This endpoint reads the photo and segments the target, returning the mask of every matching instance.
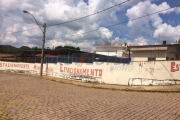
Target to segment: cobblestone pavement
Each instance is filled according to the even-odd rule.
[[[19,120],[83,120],[91,120],[89,119],[98,120],[180,120],[180,93],[164,93],[130,92],[111,90],[97,89],[91,88],[87,88],[65,84],[60,83],[42,79],[33,77],[16,75],[2,74],[0,72],[0,119]]]

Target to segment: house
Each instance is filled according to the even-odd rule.
[[[164,60],[179,60],[180,56],[179,55],[180,51],[177,50],[180,48],[180,44],[166,44],[165,40],[164,42],[163,40],[163,44],[159,45],[151,45],[135,46],[129,46],[129,49],[132,53],[131,60],[134,61],[147,61]]]
[[[16,54],[8,54],[0,53],[0,61],[12,61],[10,62],[15,61],[16,57]]]
[[[102,46],[96,46],[96,50],[95,53],[97,54],[109,56],[120,57],[118,58],[122,57],[126,58],[130,57],[129,54],[128,47],[124,45],[125,46],[120,45],[116,46],[111,46],[106,45]]]

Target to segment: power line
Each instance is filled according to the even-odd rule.
[[[153,15],[158,13],[172,9],[178,7],[180,7],[180,5],[177,6],[172,8],[169,8],[159,11],[149,14],[136,18],[132,19],[122,22],[108,26],[105,27],[107,28],[114,27],[115,26],[126,23],[130,21],[138,20],[139,19]],[[59,39],[66,38],[71,36],[82,35],[80,34],[85,34],[97,31],[100,29],[95,29],[97,30],[93,30],[82,33],[69,35],[65,35],[68,37],[54,38],[55,39]],[[48,40],[53,40],[54,39],[50,39]],[[45,39],[47,40],[49,39]]]
[[[13,21],[18,22],[25,24],[35,24],[33,23],[24,23],[26,22],[16,20],[2,16],[0,16],[2,18]]]
[[[46,26],[48,27],[60,25],[72,22],[82,19],[83,19],[90,16],[97,14],[112,8],[118,6],[127,2],[131,0],[126,0],[128,1],[125,1],[110,7],[105,9],[92,14],[85,16],[81,18],[76,19],[69,21],[58,24],[50,25]],[[10,32],[3,34],[0,35],[0,36],[3,35],[17,33],[27,31],[35,29],[38,29],[36,28],[32,28],[32,29],[21,31],[14,32]],[[3,17],[4,16],[0,16],[1,17],[2,17],[6,19],[8,19],[14,21],[23,23],[23,22],[11,19]]]
[[[23,23],[25,22],[15,20],[13,19],[8,18],[1,16],[0,17],[6,19],[17,22]]]
[[[48,25],[47,27],[56,26],[68,23],[72,22],[86,18],[94,15],[105,11],[107,10],[115,7],[125,3],[131,0],[126,0],[128,1],[125,1],[110,7],[97,12],[91,14],[83,17],[79,18],[69,21],[57,24],[52,25]]]
[[[1,34],[0,36],[10,34],[22,32],[27,31],[33,30],[38,28],[33,28],[31,29],[21,31],[11,32],[6,32],[5,34]],[[24,23],[26,22],[19,21],[12,19],[1,16],[0,17],[1,17],[5,19],[11,20],[12,21],[19,22],[25,24],[30,24],[28,23]],[[33,22],[32,24],[34,24]]]
[[[170,8],[159,11],[149,14],[147,14],[147,15],[136,18],[129,20],[119,23],[108,26],[105,27],[107,28],[114,27],[115,26],[126,23],[130,21],[132,21],[146,17],[151,15],[159,13],[164,11],[168,11],[167,10],[175,8],[175,7],[172,8]],[[0,36],[3,35],[17,33],[21,32],[28,31],[36,29],[40,28],[39,27],[35,27],[37,28],[34,28],[26,30],[13,32],[9,32],[5,34],[1,34]],[[66,35],[69,36],[74,36],[82,34],[85,34],[97,31],[100,29],[95,29],[97,30],[93,30],[82,33],[70,35]],[[66,37],[62,37],[60,38],[53,38],[55,39],[68,38]],[[176,6],[176,7],[180,7],[180,5]],[[78,19],[82,19],[84,18],[80,18]],[[48,40],[52,40],[54,39],[50,39]],[[76,20],[78,20],[77,18]],[[70,20],[69,22],[71,22]],[[61,24],[63,24],[62,22]]]
[[[0,36],[10,34],[18,33],[28,31],[36,29],[39,29],[39,27],[35,27],[37,28],[34,28],[26,30],[13,32],[8,32],[4,34],[1,34]]]

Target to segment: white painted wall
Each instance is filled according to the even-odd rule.
[[[154,61],[150,62],[132,62],[129,64],[122,64],[118,63],[116,64],[112,63],[94,62],[93,64],[79,63],[66,64],[62,63],[52,64],[44,64],[43,73],[45,75],[57,77],[62,78],[72,79],[73,80],[82,78],[82,81],[93,81],[91,82],[97,81],[100,83],[112,84],[127,85],[159,85],[174,84],[176,83],[172,80],[180,80],[180,61]],[[21,63],[5,62],[0,61],[0,70],[17,71],[23,71],[28,72],[34,74],[39,74],[40,70],[40,64]],[[79,73],[80,69],[86,71],[83,73]],[[180,84],[180,82],[177,81],[177,84]]]
[[[96,52],[96,54],[104,55],[108,56],[109,54],[109,52]]]
[[[136,62],[143,61],[148,61],[148,58],[146,57],[133,57],[132,61]]]
[[[166,60],[166,58],[156,58],[156,60]]]
[[[96,54],[104,55],[109,56],[117,56],[117,52],[96,52]]]
[[[121,50],[119,50],[115,52],[96,52],[96,54],[104,55],[109,56],[111,56],[122,57],[123,51]]]
[[[126,52],[127,47],[123,46],[119,46],[121,47],[97,47],[96,50],[96,54],[106,55],[109,56],[113,56],[122,57],[122,54],[125,50]]]
[[[179,70],[175,72],[171,72],[171,62],[169,61],[157,61],[153,62],[132,62],[132,63],[128,65],[127,64],[113,65],[115,64],[106,65],[108,69],[104,70],[107,72],[103,77],[105,78],[103,80],[107,82],[108,83],[115,84],[127,85],[129,80],[133,78],[147,79],[156,81],[161,80],[169,80],[176,79],[180,80],[180,72]],[[176,65],[180,64],[180,61],[175,61]],[[114,67],[114,71],[113,69]],[[135,82],[134,84],[136,84]]]

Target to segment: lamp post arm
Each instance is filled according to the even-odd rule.
[[[43,30],[42,29],[39,24],[35,18],[32,14],[28,13],[29,14],[33,17],[39,27],[43,33],[44,34]]]

